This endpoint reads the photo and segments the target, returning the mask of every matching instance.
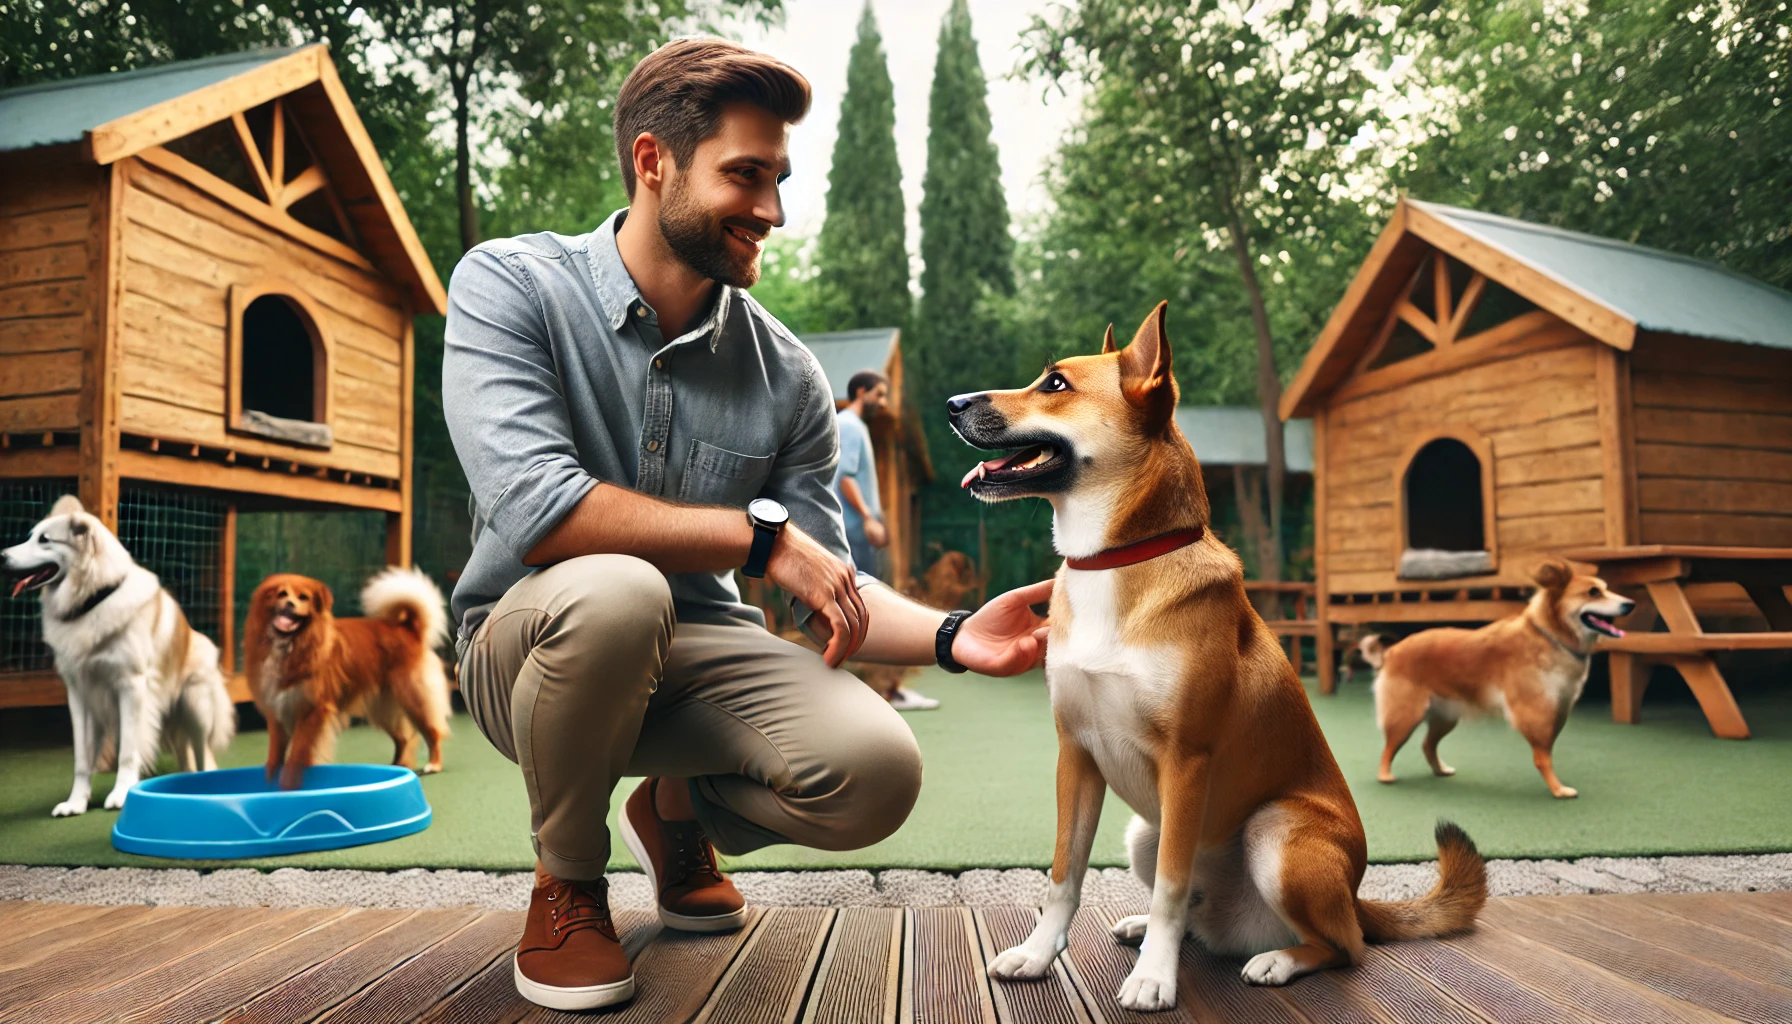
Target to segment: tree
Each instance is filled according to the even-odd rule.
[[[835,330],[906,325],[912,304],[905,223],[906,207],[901,188],[901,171],[896,146],[893,90],[875,17],[867,0],[849,60],[846,91],[841,104],[827,196],[826,217],[819,239],[820,284],[829,312],[829,326]]]
[[[1399,102],[1405,62],[1394,58],[1411,41],[1401,33],[1400,8],[1215,0],[1178,4],[1086,0],[1054,17],[1037,19],[1027,41],[1032,69],[1051,77],[1075,76],[1093,91],[1082,147],[1089,155],[1114,162],[1092,178],[1105,180],[1104,192],[1089,196],[1095,216],[1111,217],[1122,229],[1150,232],[1155,224],[1168,228],[1179,258],[1201,251],[1224,254],[1240,287],[1255,343],[1255,393],[1263,418],[1267,454],[1267,522],[1256,562],[1264,578],[1280,578],[1285,464],[1280,414],[1281,377],[1272,309],[1262,274],[1278,285],[1299,241],[1323,249],[1322,231],[1338,214],[1339,202],[1375,192],[1386,176],[1363,159],[1399,134],[1385,125],[1388,104],[1364,102],[1377,89]]]

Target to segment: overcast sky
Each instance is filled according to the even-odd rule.
[[[793,176],[784,192],[791,233],[812,236],[819,232],[825,213],[826,182],[835,138],[838,109],[845,90],[847,62],[861,12],[861,0],[783,0],[787,13],[780,28],[747,27],[742,41],[791,63],[808,77],[815,93],[811,115],[792,131]],[[1035,14],[1055,5],[1043,0],[969,0],[972,23],[989,89],[988,102],[1011,216],[1018,222],[1045,204],[1038,176],[1077,111],[1077,102],[1040,82],[1009,79],[1019,59],[1018,39]],[[929,95],[940,25],[950,0],[873,0],[894,87],[897,141],[909,211],[909,249],[918,250],[918,214],[926,157]]]

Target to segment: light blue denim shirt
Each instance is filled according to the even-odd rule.
[[[462,259],[450,280],[442,392],[446,423],[472,492],[474,549],[452,596],[461,638],[470,638],[501,595],[531,571],[522,560],[599,481],[686,503],[741,508],[763,495],[786,505],[793,523],[850,564],[840,505],[831,486],[839,454],[831,390],[815,357],[745,291],[721,285],[707,318],[669,342],[622,262],[615,238],[626,209],[585,237],[543,233],[481,243]],[[679,621],[742,619],[763,625],[761,610],[742,604],[731,572],[668,575]],[[861,587],[877,581],[861,573]]]

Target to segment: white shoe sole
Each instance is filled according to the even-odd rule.
[[[708,933],[732,931],[744,926],[747,916],[747,907],[722,915],[698,917],[675,914],[658,905],[657,897],[659,886],[656,872],[641,840],[629,819],[626,804],[617,817],[623,838],[632,855],[646,875],[650,892],[655,894],[658,917],[665,927],[688,932]]]
[[[552,1009],[570,1011],[594,1009],[630,1001],[635,996],[635,981],[632,975],[618,982],[580,987],[556,987],[542,984],[526,978],[513,954],[513,980],[518,993],[534,1004]]]

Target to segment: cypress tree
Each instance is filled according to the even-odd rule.
[[[870,3],[866,1],[849,61],[847,87],[841,106],[827,194],[826,217],[819,240],[823,305],[832,330],[906,325],[911,307],[904,201],[896,142],[893,90],[880,35]]]

